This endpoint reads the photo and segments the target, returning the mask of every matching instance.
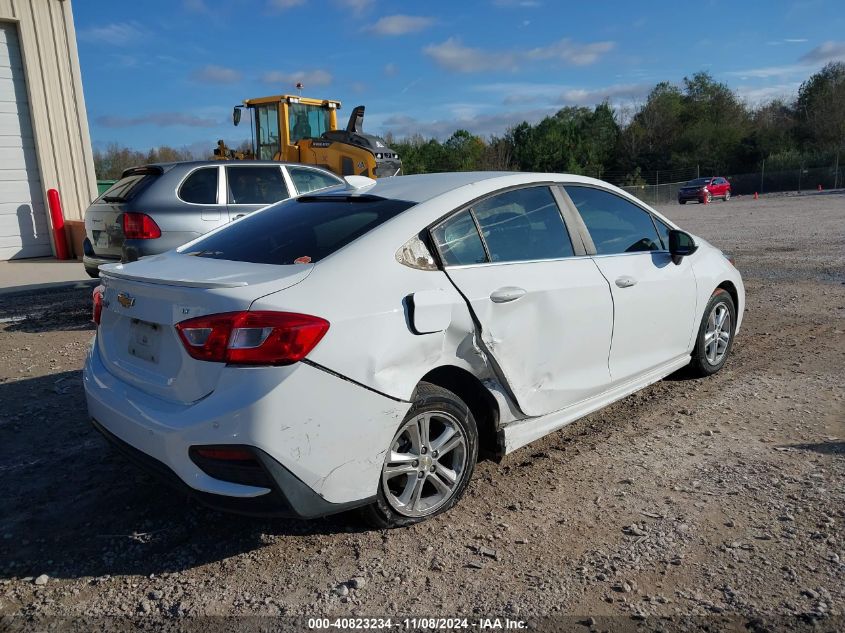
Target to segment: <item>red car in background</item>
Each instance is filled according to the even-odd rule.
[[[723,177],[706,177],[692,180],[683,185],[678,193],[678,200],[679,204],[685,204],[687,201],[696,200],[701,203],[707,203],[711,202],[713,198],[722,198],[727,202],[731,196],[731,187],[729,182]]]

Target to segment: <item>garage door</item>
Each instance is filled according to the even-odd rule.
[[[52,254],[48,232],[48,227],[35,149],[23,68],[16,27],[12,24],[0,22],[0,260],[29,257],[48,256]]]

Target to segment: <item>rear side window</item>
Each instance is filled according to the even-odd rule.
[[[199,204],[217,204],[218,198],[218,167],[207,167],[198,169],[190,174],[180,186],[178,194],[179,198],[185,202]]]
[[[299,194],[302,194],[340,184],[343,184],[343,181],[326,173],[311,169],[296,167],[288,167],[289,174]]]
[[[432,230],[432,235],[445,266],[453,266],[474,264],[486,262],[486,254],[474,221],[469,211],[464,211],[450,218]]]
[[[197,242],[188,253],[210,258],[266,264],[283,265],[298,263],[314,263],[326,257],[412,206],[412,202],[386,199],[374,196],[317,197],[309,196],[285,201],[247,217]]]
[[[243,167],[245,166],[226,167],[229,190],[228,204],[271,204],[290,197],[280,168],[271,165]]]
[[[127,201],[139,193],[150,184],[158,178],[159,173],[134,173],[124,177],[119,180],[101,195],[97,200],[98,203],[118,203]]]
[[[562,258],[574,255],[569,236],[558,207],[548,187],[532,187],[505,192],[484,200],[472,208],[478,222],[492,262],[504,262]]]
[[[646,251],[661,250],[661,243],[650,214],[627,200],[609,192],[594,188],[577,186],[565,186],[566,190],[579,212],[591,236],[598,254],[616,254]]]

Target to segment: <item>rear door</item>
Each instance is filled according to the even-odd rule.
[[[229,220],[236,219],[268,205],[291,197],[280,165],[267,165],[227,165],[225,169],[226,175],[226,188]]]
[[[613,193],[595,187],[566,185],[565,189],[583,219],[596,250],[594,261],[608,282],[613,299],[614,324],[612,345],[609,358],[610,372],[614,385],[627,381],[689,352],[696,305],[696,281],[689,258],[683,258],[679,265],[674,264],[658,231],[665,235],[668,229],[664,223],[657,224],[651,214],[637,205]]]
[[[158,167],[142,167],[125,171],[123,177],[93,202],[86,211],[84,218],[86,233],[96,255],[109,258],[121,259],[124,240],[123,225],[123,213],[129,203],[161,176],[163,170]]]
[[[179,216],[170,216],[174,219],[187,217],[187,226],[178,227],[183,230],[187,228],[200,234],[207,232],[227,222],[228,216],[224,197],[221,192],[221,168],[217,166],[204,166],[193,170],[182,180],[177,189],[177,197],[187,205],[174,206],[174,210],[178,208]],[[170,228],[165,216],[159,220],[164,225],[164,229]]]
[[[609,379],[607,360],[611,342],[613,309],[608,284],[591,259],[583,256],[583,245],[578,241],[574,247],[552,189],[545,185],[501,192],[483,200],[447,219],[432,230],[446,273],[467,301],[481,328],[481,339],[522,410],[528,415],[537,416],[567,407],[606,389]]]

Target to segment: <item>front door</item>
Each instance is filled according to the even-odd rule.
[[[538,416],[564,408],[606,390],[610,379],[607,362],[611,342],[613,308],[607,283],[590,257],[577,257],[559,209],[549,188],[543,186],[511,190],[494,195],[451,217],[433,229],[432,233],[448,276],[466,299],[480,326],[481,339],[501,377],[510,389],[522,411],[530,416]]]
[[[614,320],[613,337],[609,359],[609,369],[614,385],[628,381],[681,356],[690,353],[696,305],[696,281],[688,258],[684,258],[679,265],[674,264],[659,235],[653,218],[647,211],[620,196],[597,188],[582,186],[566,186],[566,190],[582,217],[596,249],[594,261],[610,286],[613,299]]]

